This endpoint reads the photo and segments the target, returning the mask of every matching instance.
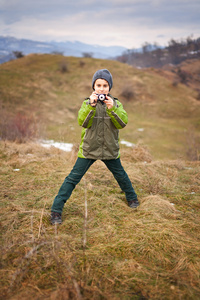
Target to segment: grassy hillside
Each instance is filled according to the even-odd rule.
[[[1,141],[0,146],[1,214],[1,293],[2,299],[111,299],[200,299],[200,243],[199,239],[200,225],[199,201],[200,189],[200,163],[181,161],[151,161],[151,157],[146,149],[137,147],[137,150],[126,149],[122,151],[123,163],[138,194],[141,204],[135,212],[127,206],[125,198],[112,176],[101,162],[96,162],[77,187],[64,208],[62,225],[58,227],[49,225],[49,215],[53,199],[66,175],[72,167],[76,156],[54,149],[47,150],[36,144],[18,144]],[[88,218],[84,216],[87,202]]]
[[[200,167],[199,156],[200,126],[200,101],[196,101],[197,92],[184,85],[174,85],[171,77],[165,78],[154,70],[138,70],[118,62],[84,58],[84,59],[51,55],[31,55],[0,66],[0,122],[1,136],[6,135],[11,139],[19,131],[29,136],[74,143],[73,152],[64,152],[55,148],[47,149],[43,148],[33,140],[25,143],[12,142],[7,139],[0,140],[0,178],[1,182],[0,197],[0,215],[1,237],[0,253],[1,276],[0,287],[2,299],[48,299],[52,300],[77,299],[141,300],[150,299],[200,299],[200,242],[199,238],[200,226]],[[128,207],[124,196],[113,177],[101,161],[96,161],[74,191],[63,210],[63,223],[60,227],[50,225],[49,218],[52,202],[61,184],[75,162],[81,130],[77,123],[77,114],[83,99],[91,93],[91,77],[98,68],[108,68],[114,76],[114,86],[112,94],[121,100],[129,116],[129,123],[121,132],[121,138],[138,145],[131,148],[121,145],[121,159],[137,193],[141,204],[138,209],[134,211]]]
[[[39,135],[49,139],[68,142],[79,143],[80,139],[80,129],[77,123],[77,113],[84,98],[91,94],[91,80],[94,72],[100,68],[108,68],[113,75],[114,83],[112,94],[121,100],[129,115],[129,124],[121,133],[121,138],[136,144],[140,143],[147,145],[155,158],[168,158],[172,159],[181,158],[197,158],[200,136],[200,101],[196,101],[197,93],[183,84],[173,85],[173,81],[153,72],[134,69],[130,66],[114,61],[85,58],[77,58],[52,55],[30,55],[20,59],[6,63],[0,66],[0,75],[1,123],[9,119],[10,115],[22,112],[35,117],[39,126]],[[138,128],[143,128],[143,131],[138,131]]]
[[[189,59],[191,60],[186,60],[179,64],[175,66],[176,65],[166,65],[161,69],[166,71],[164,72],[160,71],[159,69],[160,74],[163,74],[164,76],[173,78],[174,82],[177,82],[181,80],[185,82],[185,84],[193,89],[198,91],[200,94],[200,60],[198,59]]]

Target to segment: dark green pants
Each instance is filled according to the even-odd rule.
[[[57,195],[54,200],[51,210],[55,212],[62,213],[64,205],[71,195],[76,185],[79,183],[83,176],[95,161],[95,160],[90,159],[78,158],[71,172],[65,179]],[[108,160],[102,160],[110,171],[111,171],[113,175],[117,181],[122,191],[124,191],[126,196],[127,201],[129,201],[137,199],[137,196],[133,188],[130,180],[121,163],[120,158],[116,159]]]

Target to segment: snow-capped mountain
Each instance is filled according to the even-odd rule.
[[[72,42],[68,41],[64,42],[45,42],[35,41],[24,39],[17,39],[13,37],[8,37],[0,36],[0,64],[14,58],[13,51],[17,51],[21,52],[25,55],[32,53],[61,53],[65,56],[70,56],[81,57],[86,53],[91,55],[92,57],[106,59],[110,58],[115,57],[122,54],[123,52],[127,50],[125,47],[117,46],[108,46],[92,45],[83,43],[78,41]]]

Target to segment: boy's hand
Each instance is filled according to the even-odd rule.
[[[111,97],[107,96],[106,95],[106,100],[103,101],[107,106],[108,109],[111,109],[112,108],[114,103],[113,104],[113,99]]]
[[[97,105],[97,101],[98,97],[95,91],[90,95],[89,99],[90,97],[90,105],[94,107]]]

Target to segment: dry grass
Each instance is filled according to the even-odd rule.
[[[126,150],[123,163],[139,196],[141,205],[135,212],[127,206],[126,201],[117,184],[102,162],[98,161],[93,165],[76,189],[64,208],[62,225],[58,227],[49,225],[49,214],[53,199],[62,181],[73,166],[74,158],[70,159],[70,154],[52,148],[48,150],[34,144],[18,144],[1,141],[0,145],[1,209],[1,293],[3,299],[149,299],[198,299],[200,295],[199,277],[200,273],[200,244],[199,240],[200,222],[199,206],[200,182],[200,162],[174,161],[146,161],[150,155],[148,150],[143,158],[133,160],[133,149]],[[144,153],[144,147],[138,146],[137,153]],[[87,220],[85,213],[85,204],[87,200]]]
[[[144,162],[148,162],[148,163],[152,161],[152,156],[149,151],[147,147],[139,144],[132,147],[131,146],[131,150],[126,147],[123,147],[121,151],[122,155],[123,155],[123,159],[128,161],[135,162],[139,162],[143,161]]]

